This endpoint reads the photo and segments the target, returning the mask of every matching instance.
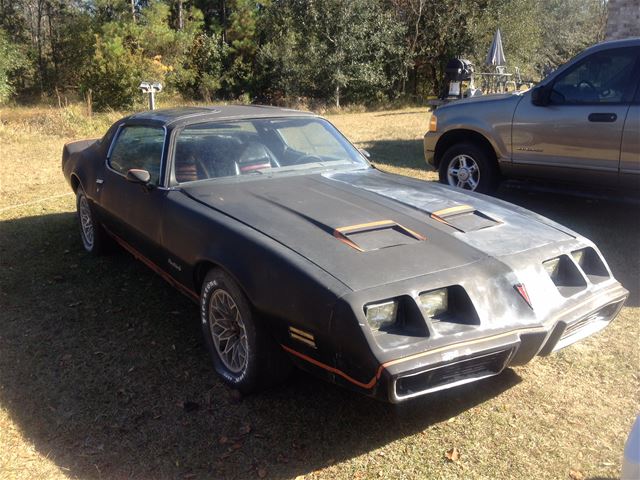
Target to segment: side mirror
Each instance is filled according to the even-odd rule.
[[[371,158],[371,154],[366,150],[362,148],[359,148],[358,150],[365,158],[369,159]]]
[[[127,171],[126,179],[133,183],[137,183],[145,186],[149,183],[151,178],[149,172],[145,170],[141,169],[131,169]]]
[[[550,91],[551,91],[550,87],[541,85],[536,87],[531,90],[531,104],[538,106],[544,106],[548,105],[549,101]]]

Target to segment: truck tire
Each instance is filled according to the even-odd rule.
[[[459,143],[448,148],[443,156],[439,168],[439,179],[441,183],[462,189],[484,193],[491,193],[496,189],[499,183],[499,172],[496,161],[482,148],[472,143]]]

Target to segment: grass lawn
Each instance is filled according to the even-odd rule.
[[[60,172],[61,149],[66,140],[99,135],[120,115],[114,112],[86,119],[79,108],[56,109],[34,108],[0,109],[0,479],[304,478],[309,479],[395,478],[546,479],[618,478],[623,445],[640,405],[639,341],[640,337],[640,210],[637,206],[503,188],[498,196],[564,223],[598,243],[618,279],[633,293],[617,320],[602,333],[558,353],[478,383],[431,395],[400,407],[379,403],[299,373],[283,386],[259,395],[239,398],[217,380],[200,337],[197,307],[123,251],[96,260],[83,252],[77,230],[74,199]],[[359,146],[368,149],[379,168],[432,181],[436,175],[425,168],[420,138],[427,127],[428,114],[419,108],[396,111],[332,115],[328,118]],[[454,462],[446,456],[454,448],[459,457]]]

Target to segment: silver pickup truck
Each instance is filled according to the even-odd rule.
[[[631,189],[640,193],[640,37],[598,44],[586,50],[545,78],[538,86],[526,92],[472,97],[437,108],[430,120],[429,129],[424,138],[424,150],[426,161],[438,170],[441,183],[485,193],[492,191],[503,177],[532,178],[618,189]]]

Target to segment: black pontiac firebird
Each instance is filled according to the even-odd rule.
[[[510,365],[524,364],[537,355],[547,355],[605,327],[620,309],[629,293],[616,281],[596,245],[567,228],[521,208],[477,194],[458,191],[441,185],[378,172],[329,122],[313,114],[277,108],[231,106],[154,111],[136,114],[116,122],[103,138],[66,144],[62,161],[63,172],[75,192],[82,241],[86,250],[98,255],[111,240],[119,244],[185,294],[199,303],[203,332],[216,370],[229,385],[249,393],[283,378],[292,363],[336,383],[393,403],[494,375]]]

